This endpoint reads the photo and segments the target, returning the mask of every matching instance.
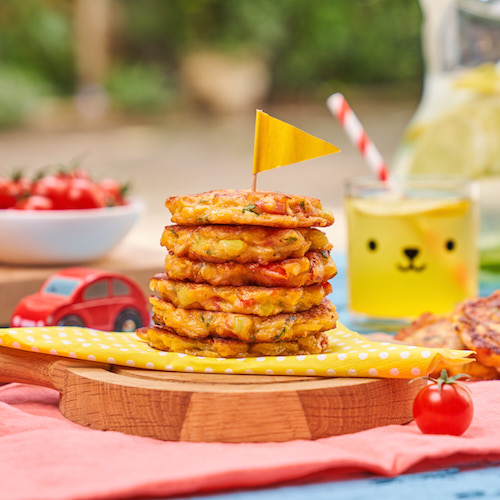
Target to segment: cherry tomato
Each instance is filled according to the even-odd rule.
[[[68,175],[71,177],[76,178],[90,179],[89,173],[84,168],[76,166],[74,166]]]
[[[17,209],[56,210],[100,208],[110,206],[123,205],[127,203],[126,196],[129,186],[125,184],[120,185],[115,179],[107,178],[97,183],[84,168],[75,165],[68,167],[60,166],[56,172],[51,174],[45,169],[38,172],[33,181],[26,178],[21,171],[15,172],[11,178],[0,178],[0,209],[13,208]]]
[[[90,177],[88,172],[84,168],[80,167],[76,164],[71,165],[59,165],[57,169],[57,176],[65,179],[78,178],[82,178],[89,179]]]
[[[103,192],[89,179],[78,177],[68,180],[68,190],[67,195],[69,207],[67,208],[76,209],[97,208],[106,207],[106,200]]]
[[[14,206],[16,202],[16,197],[15,193],[12,188],[12,180],[4,178],[0,178],[0,209],[10,208]]]
[[[20,173],[16,171],[11,178],[0,178],[0,208],[12,208],[18,200],[29,195],[31,187],[31,182]]]
[[[11,188],[15,193],[17,199],[24,197],[30,194],[32,186],[31,180],[25,177],[19,172],[13,175],[12,179]]]
[[[103,191],[106,198],[106,205],[109,206],[123,205],[126,203],[125,198],[129,188],[129,184],[120,184],[117,180],[110,178],[105,178],[98,182],[99,188]]]
[[[461,383],[456,380],[469,375],[461,374],[448,378],[446,370],[443,370],[439,379],[433,379],[429,377],[422,377],[432,382],[418,393],[415,399],[413,407],[414,418],[417,425],[422,432],[428,434],[439,434],[462,435],[470,426],[473,416],[473,403],[469,390]]]
[[[64,209],[69,207],[68,194],[68,190],[69,184],[68,180],[58,175],[45,175],[35,182],[32,190],[32,194],[46,197],[52,199],[53,209]]]
[[[46,196],[36,195],[32,195],[17,201],[13,208],[23,210],[49,210],[54,209],[53,202],[50,198]]]

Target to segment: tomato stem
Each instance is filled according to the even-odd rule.
[[[469,375],[464,373],[457,374],[453,376],[449,377],[447,371],[443,369],[440,375],[437,379],[432,377],[429,375],[422,376],[411,380],[410,383],[416,380],[423,379],[429,381],[438,385],[438,389],[441,394],[443,384],[448,384],[452,385],[454,384],[458,384],[466,388],[466,387],[462,382],[458,382],[459,379],[471,380],[469,379],[473,378]]]

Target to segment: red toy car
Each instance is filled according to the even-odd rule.
[[[11,317],[11,327],[48,326],[80,326],[109,331],[133,331],[150,323],[150,318],[146,296],[134,281],[119,273],[80,267],[73,267],[59,271],[48,278],[37,293],[24,297],[17,305]]]

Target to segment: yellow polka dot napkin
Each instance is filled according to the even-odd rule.
[[[427,348],[373,341],[339,324],[336,329],[329,331],[329,345],[326,352],[318,355],[276,356],[240,358],[209,358],[162,351],[152,348],[133,333],[110,332],[78,327],[57,327],[9,328],[0,329],[0,346],[79,359],[148,369],[187,372],[284,375],[348,377],[415,378],[447,367],[463,365],[473,361],[473,351]]]

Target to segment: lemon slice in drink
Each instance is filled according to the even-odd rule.
[[[454,200],[444,199],[428,200],[420,198],[416,199],[400,197],[382,197],[369,200],[354,200],[351,204],[353,210],[374,217],[405,217],[417,215],[422,215],[438,217],[449,216],[457,216],[470,210],[470,203],[465,200]]]

